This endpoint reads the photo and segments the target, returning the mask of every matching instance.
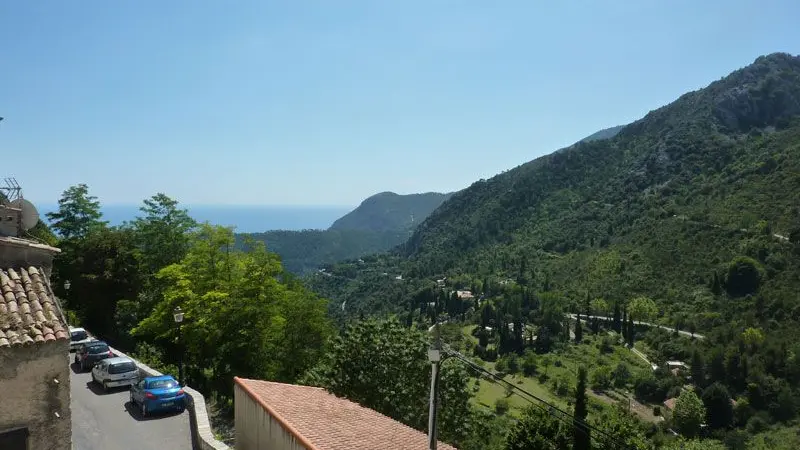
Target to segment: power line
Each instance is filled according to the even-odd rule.
[[[584,431],[589,431],[596,432],[595,437],[599,435],[604,437],[602,444],[606,447],[617,449],[623,449],[627,448],[625,444],[621,442],[613,436],[575,417],[567,412],[529,392],[505,380],[501,377],[481,367],[459,352],[454,350],[448,345],[444,344],[443,350],[460,361],[466,364],[475,370],[488,375],[496,382],[509,386],[513,389],[522,393],[517,395],[561,421],[573,426],[577,425]]]
[[[620,443],[615,438],[583,421],[576,418],[567,412],[527,391],[503,379],[497,375],[479,366],[463,355],[448,348],[450,354],[465,363],[475,370],[493,377],[492,382],[509,386],[513,389],[522,393],[513,392],[533,405],[546,412],[557,419],[569,425],[573,426],[577,425],[584,431],[596,431],[614,443],[610,448],[625,448],[624,444]],[[602,443],[606,446],[609,446],[607,441]]]

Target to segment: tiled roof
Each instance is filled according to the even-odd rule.
[[[52,296],[52,292],[44,270],[34,267],[25,268],[0,268],[0,348],[68,338],[68,332],[60,317],[59,307]]]
[[[286,429],[311,450],[415,450],[426,449],[428,441],[427,435],[377,412],[345,399],[337,397],[320,388],[256,380],[244,379],[236,377],[235,382],[240,386]],[[440,442],[437,448],[443,450],[456,450],[451,446]],[[422,415],[428,411],[419,411]]]

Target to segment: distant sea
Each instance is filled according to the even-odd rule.
[[[215,225],[234,226],[237,233],[253,233],[276,230],[326,229],[337,219],[352,210],[355,207],[339,206],[265,206],[197,205],[195,206],[184,206],[192,217],[199,222],[208,222]],[[118,225],[142,215],[139,209],[141,205],[102,205],[103,220],[108,221],[110,225]],[[36,205],[43,219],[46,213],[57,210],[57,205]]]

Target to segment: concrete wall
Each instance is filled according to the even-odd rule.
[[[42,450],[70,450],[72,446],[71,439],[70,382],[70,372],[67,356],[70,344],[65,340],[60,340],[0,349],[0,432],[17,427],[27,427],[29,431],[29,449]]]
[[[214,436],[209,421],[204,397],[201,393],[187,386],[184,386],[184,391],[187,395],[189,400],[187,407],[190,415],[190,424],[192,435],[193,447],[200,450],[230,450],[230,447],[219,441]],[[163,374],[136,360],[116,349],[111,348],[112,352],[117,355],[134,359],[140,371],[140,375],[145,376],[161,376]]]
[[[303,445],[257,402],[237,384],[234,384],[234,397],[236,444],[236,450],[310,450]]]
[[[27,267],[31,266],[43,268],[48,278],[51,274],[52,270],[54,256],[60,252],[59,249],[27,240],[13,237],[8,237],[0,236],[0,267]]]

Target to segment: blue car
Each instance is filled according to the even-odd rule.
[[[174,411],[183,412],[186,406],[186,394],[177,381],[171,375],[164,375],[160,376],[147,377],[132,385],[130,391],[130,401],[133,406],[139,405],[141,409],[141,414],[144,418],[149,414],[158,411]]]

